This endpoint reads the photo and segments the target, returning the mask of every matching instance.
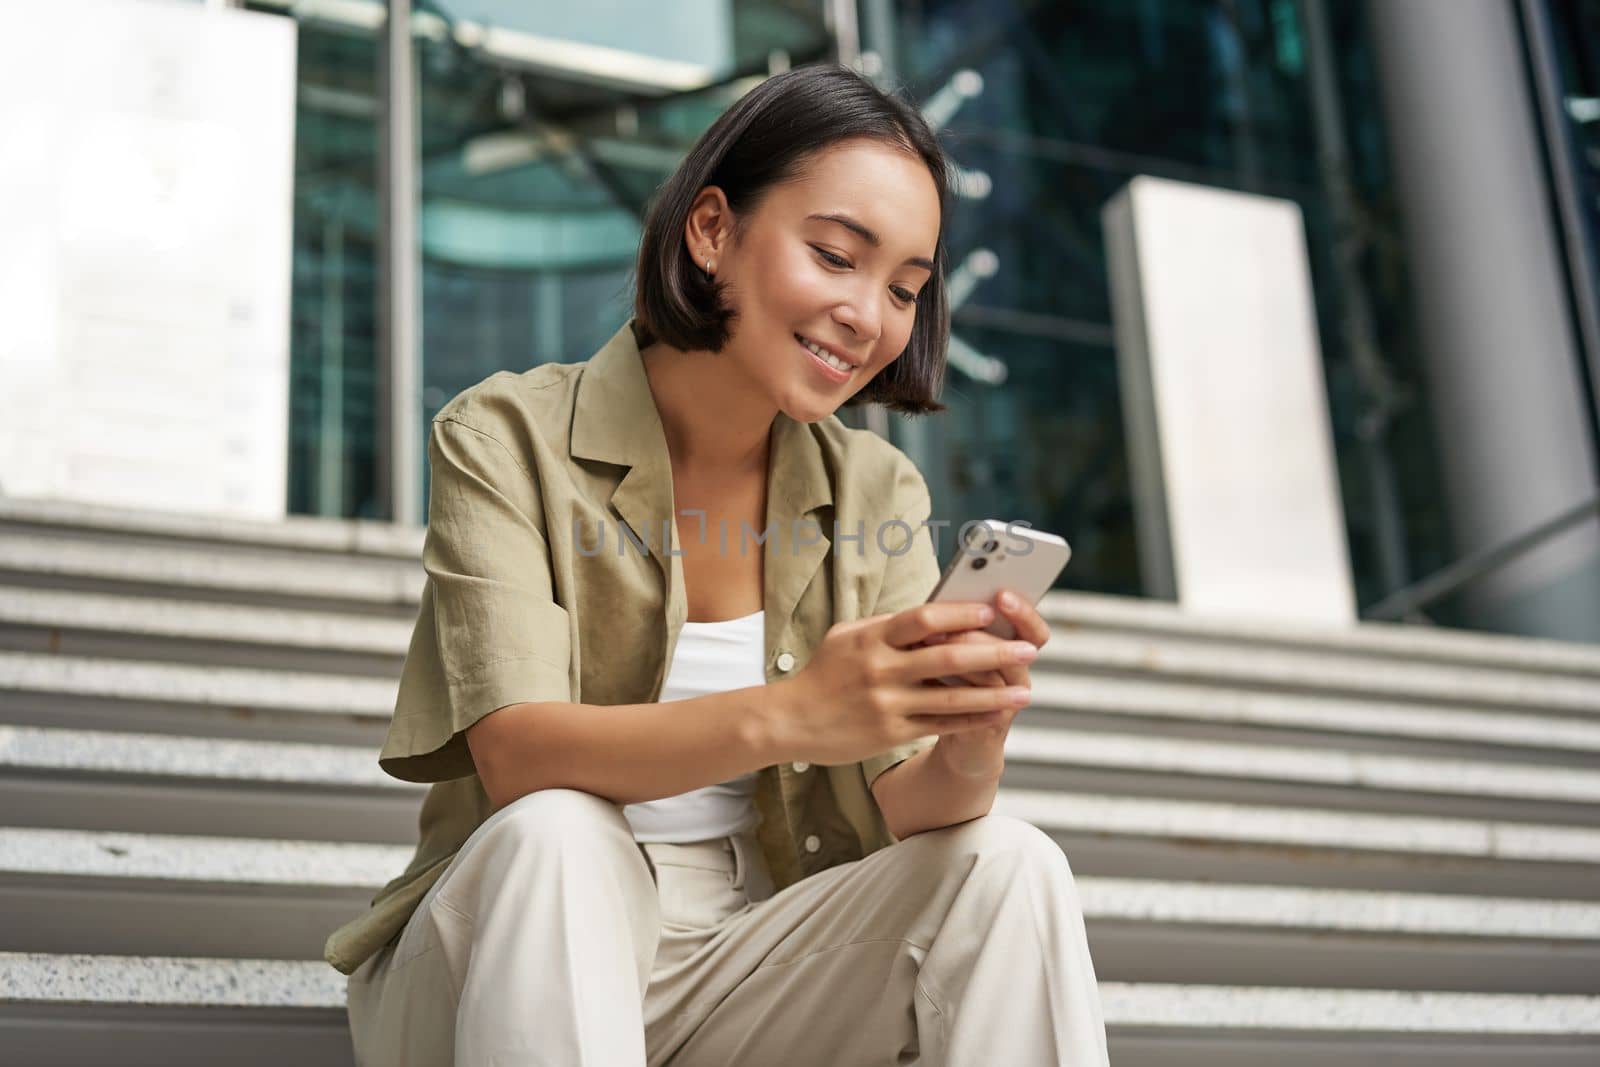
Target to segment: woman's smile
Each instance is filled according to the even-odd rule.
[[[843,383],[849,381],[854,369],[823,350],[819,355],[820,346],[796,333],[795,338],[806,352],[810,362],[817,367],[819,371],[835,383]]]

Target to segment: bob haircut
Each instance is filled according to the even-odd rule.
[[[721,187],[734,216],[733,240],[739,241],[750,216],[774,186],[803,176],[808,161],[827,147],[849,140],[874,140],[922,158],[935,182],[940,204],[940,231],[934,254],[935,268],[918,295],[912,334],[901,355],[841,405],[846,407],[875,402],[904,414],[927,414],[949,410],[936,399],[944,380],[951,319],[944,277],[947,260],[943,230],[950,202],[948,164],[938,140],[916,107],[838,63],[802,66],[767,79],[736,102],[703,133],[673,175],[661,186],[647,216],[636,265],[635,334],[641,348],[658,340],[679,350],[723,350],[735,312],[722,301],[723,284],[707,278],[685,248],[684,235],[690,208],[703,187]]]

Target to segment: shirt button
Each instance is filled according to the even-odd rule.
[[[792,767],[795,772],[804,772],[809,768],[810,764],[806,762],[793,762]]]
[[[815,835],[808,835],[804,841],[804,846],[807,852],[811,853],[815,853],[820,849],[821,845],[820,839]]]
[[[780,654],[776,661],[776,665],[779,671],[784,672],[790,671],[795,665],[795,658],[792,653],[785,651]]]

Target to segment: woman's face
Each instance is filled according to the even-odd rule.
[[[689,222],[689,251],[701,250],[699,265],[712,258],[718,280],[726,284],[724,300],[736,310],[729,343],[719,358],[730,360],[781,410],[801,422],[814,422],[830,414],[905,351],[917,312],[916,299],[929,280],[941,220],[938,192],[929,170],[917,156],[877,142],[851,141],[835,145],[814,156],[803,177],[773,188],[755,210],[738,245],[702,229],[697,246],[695,224],[718,211],[727,222],[726,203],[720,189],[705,189]],[[843,370],[827,367],[801,339],[830,350],[851,366]]]

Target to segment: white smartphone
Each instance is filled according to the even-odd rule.
[[[992,518],[965,525],[965,538],[928,598],[929,602],[978,602],[992,605],[1001,589],[1012,589],[1036,605],[1052,587],[1072,555],[1068,542],[1057,535]],[[1009,620],[997,610],[994,621],[982,629],[1007,641],[1017,635]]]

